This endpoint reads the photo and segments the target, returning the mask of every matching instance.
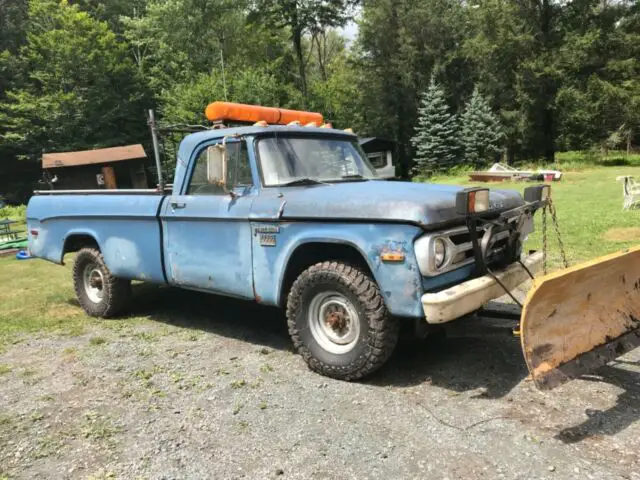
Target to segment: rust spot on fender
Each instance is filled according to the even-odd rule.
[[[261,303],[262,301],[262,297],[259,295],[258,294],[255,287],[255,282],[252,287],[253,289],[253,291],[254,297],[257,303]]]

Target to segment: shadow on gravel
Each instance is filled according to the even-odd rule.
[[[519,339],[512,335],[513,322],[473,317],[451,323],[445,335],[436,335],[421,342],[406,344],[400,344],[388,363],[369,383],[376,385],[412,386],[421,384],[426,382],[456,392],[482,390],[478,396],[482,398],[502,398],[527,376],[528,372],[522,356]]]
[[[577,443],[590,437],[604,435],[614,435],[630,426],[640,418],[640,373],[627,370],[608,365],[601,368],[595,373],[599,376],[583,376],[583,380],[608,383],[617,386],[623,390],[612,407],[606,410],[587,409],[585,412],[588,417],[585,421],[578,425],[561,430],[555,437],[565,443]],[[616,361],[620,364],[631,363],[637,366],[635,362]]]
[[[513,323],[506,320],[472,318],[450,323],[445,336],[438,334],[423,341],[400,344],[385,366],[365,382],[371,385],[404,387],[428,383],[457,392],[480,390],[479,396],[485,398],[499,398],[509,393],[528,374],[522,355],[519,340],[510,333]],[[130,312],[133,316],[145,316],[162,323],[209,332],[275,349],[292,351],[293,347],[288,334],[284,313],[278,309],[240,300],[191,291],[145,284],[133,285],[133,307]]]
[[[176,326],[204,331],[279,350],[293,350],[288,334],[284,313],[276,308],[266,307],[250,302],[214,295],[167,287],[161,287],[145,284],[133,285],[133,307],[129,312],[134,316],[146,316],[155,321]]]

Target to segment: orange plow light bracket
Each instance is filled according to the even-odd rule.
[[[319,125],[323,124],[323,115],[319,113],[283,109],[279,108],[258,106],[228,102],[213,102],[206,107],[205,114],[208,120],[212,122],[227,121],[253,123],[264,121],[269,124],[282,125],[286,125],[292,122],[300,122],[300,124],[305,125],[312,123]]]

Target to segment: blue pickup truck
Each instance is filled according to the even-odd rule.
[[[532,218],[542,199],[507,191],[379,180],[353,133],[336,129],[265,124],[213,129],[187,135],[179,145],[172,191],[154,190],[45,191],[34,194],[27,209],[30,254],[62,265],[66,254],[75,252],[73,279],[78,301],[89,316],[108,317],[124,313],[131,296],[131,280],[150,282],[234,297],[285,309],[292,342],[311,369],[324,375],[347,380],[359,379],[381,367],[396,347],[401,323],[442,324],[470,313],[526,281],[541,265],[542,253],[523,254],[523,242],[532,230]]]

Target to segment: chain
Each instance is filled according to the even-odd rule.
[[[548,272],[547,263],[547,253],[548,249],[547,240],[547,207],[545,206],[542,212],[542,226],[543,248],[543,274],[546,276]]]
[[[565,248],[560,233],[559,226],[556,214],[556,210],[554,205],[549,198],[549,206],[556,235],[561,255],[564,267],[564,268],[568,268],[569,265],[567,260]]]

